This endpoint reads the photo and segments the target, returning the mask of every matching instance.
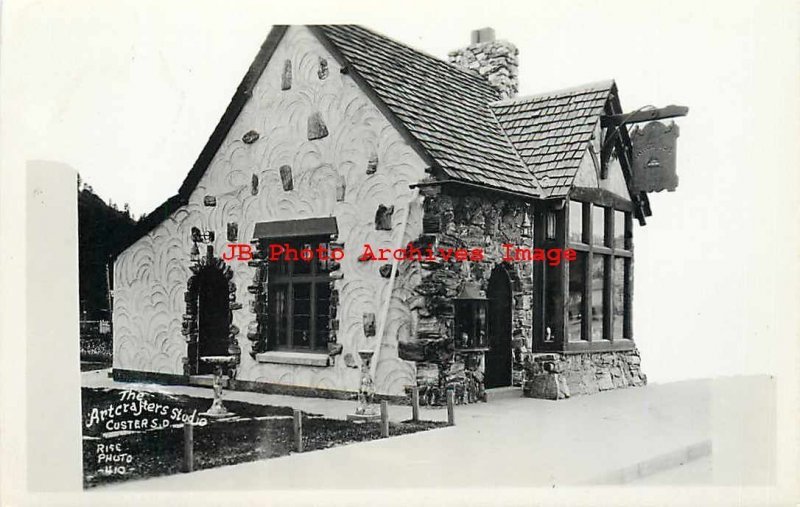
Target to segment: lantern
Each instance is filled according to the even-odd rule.
[[[488,299],[482,295],[477,283],[470,281],[466,281],[459,296],[454,298],[455,322],[455,344],[457,349],[483,349],[488,348],[488,336],[487,321]]]

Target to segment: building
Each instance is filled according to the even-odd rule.
[[[512,385],[514,368],[525,364],[524,391],[527,396],[555,398],[644,383],[631,322],[633,275],[633,228],[650,213],[646,192],[634,190],[629,136],[625,126],[613,120],[623,113],[613,80],[533,96],[517,97],[517,49],[486,29],[474,32],[471,44],[442,61],[358,26],[274,26],[178,193],[144,219],[114,262],[114,378],[183,383],[205,382],[203,356],[236,355],[231,388],[325,396],[353,396],[360,386],[360,350],[374,350],[371,366],[377,395],[403,398],[409,385],[419,385],[425,403],[441,403],[446,385],[454,385],[459,401],[481,400],[485,389]],[[363,260],[365,245],[373,249],[481,249],[482,260]],[[504,245],[525,248],[572,248],[578,253],[572,262],[503,262]],[[340,260],[268,260],[273,245],[299,249],[343,249]],[[224,259],[246,251],[242,244],[253,244],[253,260]]]

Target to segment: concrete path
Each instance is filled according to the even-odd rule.
[[[362,488],[366,485],[385,488],[490,487],[514,487],[633,483],[647,479],[647,484],[671,484],[698,478],[690,473],[661,473],[698,460],[711,485],[771,484],[775,477],[774,380],[766,377],[743,377],[683,382],[613,391],[555,402],[521,398],[507,398],[457,408],[455,426],[425,432],[185,474],[105,486],[102,490],[180,491]],[[353,402],[229,392],[227,397],[244,401],[288,405],[331,416],[352,412]],[[392,420],[408,419],[410,407],[391,406]],[[443,420],[444,410],[422,410],[423,418]],[[172,392],[197,395],[206,388],[168,388]]]

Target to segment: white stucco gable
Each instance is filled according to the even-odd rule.
[[[617,158],[613,157],[608,161],[606,178],[600,178],[600,159],[601,147],[600,143],[601,131],[599,121],[592,139],[583,156],[573,184],[577,187],[594,188],[601,188],[630,201],[631,197],[625,179],[620,162]]]
[[[342,72],[339,64],[307,26],[288,26],[253,88],[252,92],[184,204],[119,255],[115,261],[114,304],[114,369],[181,374],[188,344],[180,329],[186,306],[184,298],[190,271],[191,227],[214,232],[213,253],[219,257],[229,243],[250,243],[256,222],[335,216],[346,255],[341,267],[344,277],[336,282],[340,297],[338,312],[339,340],[346,354],[354,354],[367,344],[361,330],[363,312],[379,313],[379,305],[385,301],[388,281],[379,275],[380,263],[359,263],[356,259],[365,242],[378,247],[397,247],[421,235],[421,206],[409,186],[425,177],[426,164],[351,77]],[[344,390],[358,389],[359,369],[346,366],[341,358],[327,368],[260,364],[251,358],[246,332],[255,315],[248,309],[253,296],[246,289],[252,282],[253,270],[245,261],[231,264],[236,298],[244,307],[233,312],[233,324],[240,331],[237,337],[242,353],[238,379]],[[413,366],[396,358],[397,337],[410,332],[409,313],[403,302],[405,276],[413,277],[414,273],[400,273],[390,308],[376,383],[379,392],[396,394],[413,379]],[[378,205],[395,206],[392,231],[376,230],[374,219]],[[236,224],[237,237],[229,237],[230,224]],[[408,216],[408,225],[400,227],[404,216]]]

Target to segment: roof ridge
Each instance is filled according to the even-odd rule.
[[[557,90],[534,94],[504,99],[489,103],[490,107],[524,103],[528,101],[548,97],[553,97],[587,91],[599,91],[612,88],[616,84],[614,79],[603,80],[587,83]]]

